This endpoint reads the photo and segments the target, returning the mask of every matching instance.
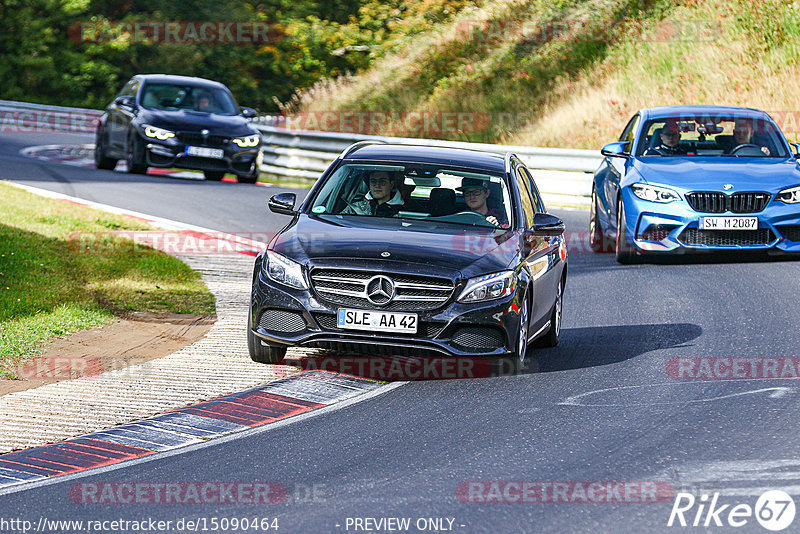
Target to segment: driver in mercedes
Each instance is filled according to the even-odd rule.
[[[487,181],[475,178],[466,177],[462,179],[462,185],[456,189],[462,192],[467,206],[470,210],[479,214],[485,217],[486,221],[496,226],[507,228],[508,226],[506,215],[502,210],[495,208],[490,209],[487,205],[487,201],[491,193],[489,189]]]
[[[366,181],[369,189],[364,199],[347,205],[341,214],[372,215],[386,217],[394,216],[403,207],[404,202],[400,193],[396,187],[395,180],[393,173],[381,170],[375,170],[370,173]]]

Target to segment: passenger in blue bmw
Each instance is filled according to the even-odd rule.
[[[664,156],[687,155],[687,150],[679,145],[681,136],[678,121],[673,119],[668,119],[658,133],[654,131],[653,138],[659,138],[661,142],[658,146],[652,146],[643,154],[646,156],[659,155]]]
[[[402,197],[396,186],[394,177],[391,173],[381,170],[377,170],[370,173],[367,183],[369,190],[364,199],[348,205],[342,212],[342,214],[367,215],[394,216],[404,204]]]
[[[496,226],[508,228],[508,221],[503,210],[496,208],[489,208],[486,201],[492,196],[487,181],[475,178],[466,177],[462,179],[462,185],[456,189],[462,193],[467,206],[471,211],[478,213],[484,216],[488,222]]]

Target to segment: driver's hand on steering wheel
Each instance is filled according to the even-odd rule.
[[[767,146],[763,146],[762,145],[761,150],[766,156],[768,156],[770,155],[770,151]]]
[[[498,220],[495,216],[489,216],[485,218],[488,222],[496,226],[500,226],[500,224]]]

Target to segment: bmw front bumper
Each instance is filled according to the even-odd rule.
[[[721,213],[710,213],[698,212],[691,207],[683,191],[678,191],[681,199],[667,203],[658,203],[641,199],[634,194],[629,186],[622,190],[627,226],[626,230],[628,242],[633,244],[638,251],[648,253],[727,250],[765,250],[790,253],[800,253],[800,205],[787,204],[775,199],[773,194],[763,211],[750,213],[735,213],[728,211]],[[758,225],[756,230],[700,230],[701,217],[724,217],[757,217]]]
[[[177,141],[164,142],[153,139],[142,137],[145,148],[146,165],[154,167],[180,168],[207,171],[220,171],[245,176],[253,174],[260,165],[261,161],[260,143],[257,147],[240,148],[232,143],[226,143],[227,146],[216,146],[200,143],[191,145]],[[187,145],[222,150],[222,158],[206,157],[186,154]]]

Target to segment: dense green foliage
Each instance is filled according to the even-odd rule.
[[[439,22],[452,15],[466,0],[425,0],[413,3],[395,0],[234,0],[227,2],[212,0],[184,0],[180,2],[159,0],[0,0],[0,98],[93,108],[103,108],[130,77],[138,73],[164,73],[197,76],[220,80],[229,86],[240,103],[265,111],[277,110],[277,102],[287,100],[295,91],[309,86],[321,79],[355,72],[368,66],[382,51],[381,46],[395,30],[408,34],[425,30],[430,23]],[[254,22],[270,24],[270,38],[265,42],[210,43],[196,42],[146,42],[119,31],[120,23],[153,22]]]

